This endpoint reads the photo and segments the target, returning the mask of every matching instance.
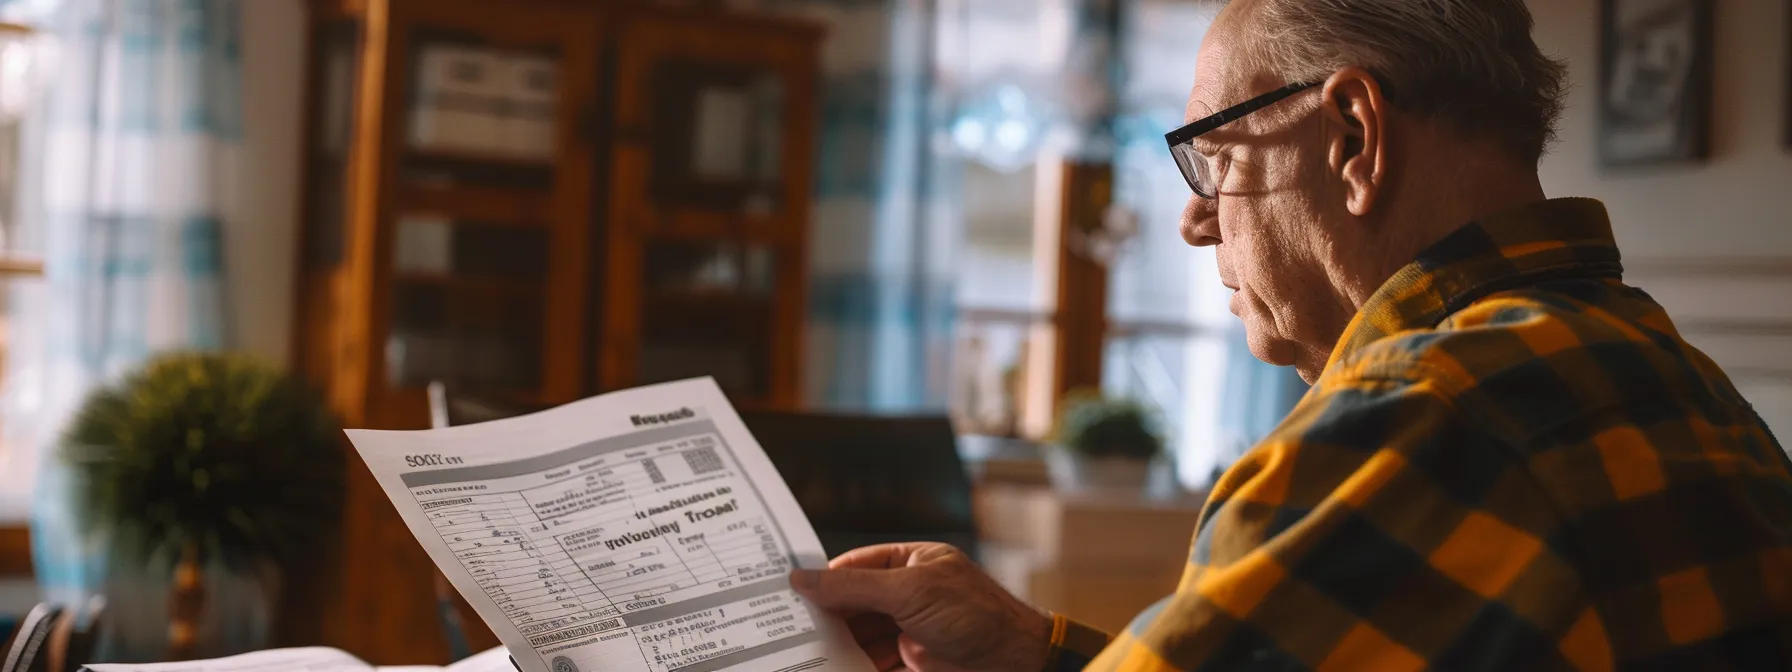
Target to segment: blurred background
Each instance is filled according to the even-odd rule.
[[[82,404],[166,353],[248,357],[272,380],[303,387],[340,427],[428,428],[431,396],[471,417],[500,417],[652,382],[713,375],[749,419],[827,538],[923,537],[959,540],[1017,594],[1112,630],[1174,587],[1206,487],[1306,392],[1298,376],[1251,359],[1208,250],[1185,247],[1175,229],[1188,193],[1161,139],[1180,123],[1201,37],[1219,7],[1203,0],[0,0],[0,475],[0,634],[39,603],[59,603],[99,657],[145,661],[168,655],[169,558],[125,568],[79,510],[98,485],[61,457]],[[1782,0],[1535,0],[1537,41],[1570,64],[1569,108],[1542,172],[1548,193],[1605,199],[1633,282],[1667,306],[1688,338],[1720,363],[1775,428],[1792,419],[1792,12]],[[496,641],[432,576],[434,570],[356,458],[318,476],[340,482],[342,512],[303,553],[246,566],[209,560],[202,652],[325,642],[381,664],[443,662]],[[893,420],[934,424],[903,446],[876,438]],[[246,423],[291,409],[243,408]]]

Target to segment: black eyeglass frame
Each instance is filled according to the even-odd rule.
[[[1245,116],[1296,94],[1319,85],[1318,81],[1306,83],[1292,83],[1189,123],[1165,134],[1165,140],[1173,155],[1179,146],[1190,143],[1193,139]],[[1192,191],[1204,198],[1213,199],[1217,195],[1204,193],[1196,184],[1194,176],[1190,174],[1190,168],[1177,161],[1179,170]]]

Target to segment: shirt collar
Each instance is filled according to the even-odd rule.
[[[1421,252],[1415,260],[1394,274],[1361,307],[1332,352],[1327,368],[1344,356],[1388,335],[1411,329],[1430,329],[1467,305],[1490,294],[1564,276],[1621,276],[1620,258],[1605,207],[1597,200],[1582,198],[1548,199],[1470,222]]]

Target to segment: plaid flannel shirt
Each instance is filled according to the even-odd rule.
[[[1381,287],[1349,325],[1316,385],[1276,430],[1223,476],[1202,513],[1188,565],[1176,593],[1145,611],[1117,639],[1057,617],[1051,670],[1436,669],[1792,669],[1792,477],[1778,442],[1714,362],[1682,340],[1663,310],[1646,293],[1621,283],[1619,257],[1603,206],[1592,199],[1557,199],[1471,223],[1430,248]]]

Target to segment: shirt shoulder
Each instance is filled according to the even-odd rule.
[[[1520,444],[1552,431],[1586,412],[1666,399],[1691,399],[1713,416],[1729,416],[1745,410],[1746,404],[1715,363],[1683,340],[1664,311],[1642,291],[1606,278],[1572,278],[1489,294],[1448,314],[1436,327],[1395,332],[1341,358],[1327,374],[1346,380],[1424,381],[1476,421]]]

